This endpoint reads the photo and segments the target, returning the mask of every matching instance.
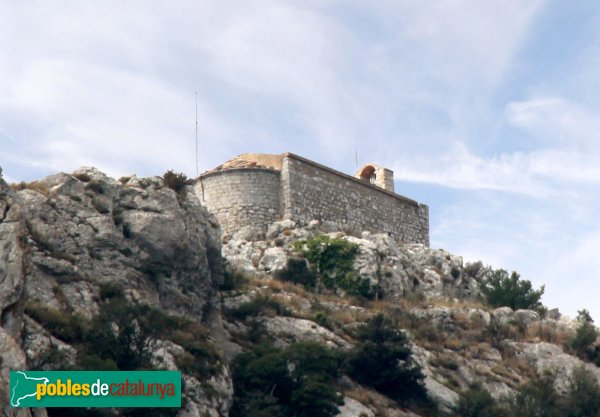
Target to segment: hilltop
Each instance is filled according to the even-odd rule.
[[[186,181],[176,186],[160,177],[112,179],[94,168],[83,168],[71,174],[60,173],[32,183],[8,185],[0,179],[0,338],[2,365],[0,390],[7,386],[9,369],[181,369],[184,375],[184,407],[180,410],[145,410],[143,415],[216,416],[263,415],[315,415],[314,406],[326,414],[347,417],[453,415],[455,409],[483,398],[488,405],[509,398],[517,399],[546,383],[545,372],[551,371],[550,392],[554,392],[564,408],[572,396],[573,380],[586,381],[588,391],[598,388],[600,369],[596,366],[595,329],[586,319],[572,320],[533,302],[527,309],[491,305],[482,292],[482,283],[496,272],[479,263],[464,263],[461,257],[417,243],[403,244],[382,233],[340,231],[336,224],[314,220],[303,226],[289,220],[272,222],[266,230],[246,226],[229,236],[221,236],[219,222],[205,210]],[[88,410],[22,410],[18,416],[91,415]],[[391,362],[388,383],[375,372],[389,353]],[[138,415],[135,410],[103,410],[93,415]],[[582,329],[588,332],[588,338],[582,342]]]

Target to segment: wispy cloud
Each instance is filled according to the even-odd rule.
[[[574,102],[558,97],[547,97],[541,96],[522,101],[511,102],[507,105],[506,112],[509,123],[525,130],[541,145],[545,147],[557,146],[562,148],[575,149],[584,152],[589,152],[590,148],[594,153],[598,153],[598,132],[600,132],[600,114]]]
[[[539,284],[563,253],[592,267],[579,269],[583,286],[597,270],[589,256],[600,244],[591,232],[599,228],[595,213],[600,209],[600,151],[598,140],[600,105],[592,87],[600,85],[597,69],[599,47],[588,44],[577,48],[577,65],[553,68],[556,75],[549,79],[548,61],[538,64],[528,52],[532,42],[546,52],[544,29],[569,35],[570,22],[562,27],[542,21],[549,14],[560,17],[561,4],[540,0],[444,0],[430,3],[385,0],[374,2],[328,0],[276,2],[253,0],[237,4],[207,2],[183,3],[106,1],[98,3],[1,2],[0,13],[0,163],[11,178],[28,179],[83,165],[95,165],[115,176],[132,173],[151,176],[172,168],[194,175],[194,94],[197,90],[201,169],[207,169],[240,152],[279,152],[290,150],[345,171],[353,170],[355,148],[361,162],[374,161],[393,168],[398,179],[418,184],[412,188],[430,204],[433,244],[507,268],[520,269]],[[557,268],[565,275],[573,264]],[[598,35],[596,21],[589,30]],[[436,196],[441,188],[448,199]]]
[[[400,151],[415,149],[415,137],[434,117],[441,122],[440,128],[462,131],[467,120],[483,101],[479,92],[489,94],[510,67],[510,59],[520,46],[541,1],[480,3],[467,0],[458,3],[442,2],[430,7],[409,2],[351,3],[333,1],[324,3],[252,1],[235,7],[205,2],[166,8],[159,2],[142,4],[117,2],[88,5],[40,6],[35,12],[20,4],[3,4],[0,44],[10,65],[0,65],[0,81],[9,93],[0,99],[0,113],[31,121],[35,129],[25,141],[41,151],[41,159],[70,142],[69,163],[89,163],[87,155],[103,159],[101,165],[121,170],[131,166],[149,171],[163,169],[166,162],[191,173],[188,142],[194,129],[190,128],[193,92],[198,91],[201,104],[201,137],[211,145],[211,155],[202,159],[205,168],[232,153],[251,150],[293,150],[321,160],[348,161],[357,146],[365,158],[383,160]]]

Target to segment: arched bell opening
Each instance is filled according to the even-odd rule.
[[[366,165],[361,171],[359,175],[360,179],[366,182],[376,185],[377,177],[376,173],[376,169],[375,167],[371,165]]]

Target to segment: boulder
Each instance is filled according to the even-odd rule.
[[[514,318],[514,311],[509,307],[501,307],[494,309],[491,313],[492,319],[497,323],[501,325],[506,325],[512,322]]]
[[[339,417],[375,417],[375,413],[371,409],[354,399],[349,397],[344,397],[344,405],[339,407]]]
[[[539,313],[535,312],[537,311],[523,309],[519,309],[514,312],[515,319],[522,323],[526,326],[530,325],[531,323],[539,321],[540,319]]]
[[[600,368],[591,363],[587,363],[574,356],[565,353],[561,347],[556,345],[544,342],[536,343],[514,342],[509,343],[516,351],[517,356],[522,356],[528,361],[534,365],[538,373],[542,374],[546,371],[550,371],[556,375],[555,386],[559,391],[564,392],[568,389],[569,381],[574,369],[582,367],[596,377],[600,384]]]
[[[278,221],[271,224],[268,228],[266,234],[266,239],[274,239],[284,232],[286,230],[290,230],[296,228],[296,223],[292,220],[286,219],[284,220]]]
[[[287,265],[287,261],[288,257],[286,253],[283,248],[279,247],[270,247],[264,251],[264,253],[259,263],[259,269],[270,273],[274,273],[283,270]]]
[[[264,323],[268,332],[272,335],[276,337],[285,344],[301,341],[314,341],[326,344],[332,347],[350,348],[350,344],[329,330],[312,321],[308,320],[290,317],[278,317],[269,317],[264,319]]]
[[[246,241],[255,241],[262,240],[265,235],[261,228],[254,227],[250,226],[246,226],[241,228],[232,235],[231,239],[234,240],[241,241],[239,240]]]

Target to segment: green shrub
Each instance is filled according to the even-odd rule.
[[[520,387],[516,394],[509,402],[507,407],[510,412],[510,416],[517,417],[564,417],[561,404],[563,400],[554,388],[555,375],[548,373],[531,379],[527,383]]]
[[[57,338],[69,343],[77,343],[82,341],[86,331],[87,323],[85,319],[81,316],[58,310],[51,307],[45,306],[38,302],[27,302],[25,309],[25,313],[42,325],[48,331]]]
[[[255,317],[259,315],[290,315],[290,311],[278,301],[267,296],[259,296],[252,300],[241,304],[236,308],[231,309],[224,311],[227,317],[234,320],[244,320],[250,317]]]
[[[186,352],[175,356],[175,362],[178,369],[185,373],[194,377],[199,380],[203,380],[209,377],[215,373],[215,368],[210,361],[203,360],[197,356]],[[206,357],[210,357],[207,351],[206,353]]]
[[[465,392],[464,392],[454,410],[454,417],[505,417],[506,413],[498,403],[493,398],[488,391],[483,388],[478,384],[474,384]]]
[[[544,292],[544,285],[538,290],[534,290],[530,281],[520,279],[520,275],[513,271],[510,276],[506,270],[499,269],[491,271],[485,275],[479,285],[479,289],[485,297],[488,304],[495,307],[508,306],[514,310],[519,309],[532,309],[541,312],[546,311],[540,300]]]
[[[68,368],[70,364],[69,354],[65,350],[61,349],[55,344],[52,344],[41,351],[35,357],[30,359],[28,368],[31,370],[62,370]]]
[[[179,369],[195,377],[199,380],[203,380],[215,374],[219,366],[221,357],[213,344],[208,341],[208,332],[200,325],[196,323],[183,321],[170,333],[168,339],[183,347],[187,351],[175,358]]]
[[[184,348],[192,358],[188,357],[182,361],[193,374],[200,377],[211,375],[216,371],[220,358],[217,352],[207,340],[207,333],[201,325],[183,318],[167,315],[160,310],[146,305],[129,304],[125,299],[113,298],[110,302],[103,304],[99,314],[93,319],[91,328],[87,335],[87,344],[88,350],[102,359],[114,361],[120,370],[131,370],[147,368],[151,368],[150,357],[150,349],[152,342],[159,339],[170,340]]]
[[[325,235],[319,235],[312,239],[295,242],[295,249],[304,256],[310,264],[310,270],[316,275],[316,286],[332,289],[338,288],[344,290],[347,294],[372,298],[374,294],[370,286],[370,281],[361,277],[357,272],[353,270],[353,264],[358,251],[358,245],[343,239],[333,239]]]
[[[181,191],[185,186],[190,184],[191,182],[184,173],[176,173],[172,170],[169,170],[162,176],[164,185],[172,189],[177,193]]]
[[[234,403],[230,413],[230,417],[253,416],[306,417],[330,417],[339,414],[338,405],[342,404],[342,399],[331,385],[340,374],[344,354],[313,342],[303,342],[293,344],[284,349],[279,349],[269,345],[262,345],[239,355],[233,363]]]
[[[247,281],[247,280],[243,273],[232,269],[227,263],[226,259],[224,258],[223,273],[223,283],[221,284],[219,289],[222,291],[230,291],[240,289]]]
[[[595,343],[599,335],[598,331],[594,325],[593,320],[587,310],[585,309],[578,311],[577,320],[579,324],[574,337],[570,342],[570,346],[578,357],[582,359],[594,362],[598,362],[600,358],[600,353]]]
[[[575,417],[600,416],[600,388],[596,376],[585,369],[582,365],[574,370],[569,380],[565,397],[563,401],[564,417]]]
[[[307,288],[315,288],[317,281],[317,276],[314,270],[313,270],[308,267],[306,259],[302,258],[289,258],[286,268],[276,272],[275,277],[280,280],[302,285]]]
[[[118,367],[114,360],[110,359],[104,359],[94,354],[88,354],[84,352],[78,354],[77,359],[78,368],[82,370],[114,371],[118,370]]]
[[[320,311],[315,314],[313,321],[318,324],[322,326],[331,330],[333,330],[333,324],[326,312]]]
[[[419,367],[411,362],[411,350],[406,337],[404,333],[396,328],[390,320],[379,314],[370,320],[358,330],[358,342],[349,354],[347,369],[349,376],[364,385],[369,386],[397,401],[404,404],[417,403],[426,404],[428,401],[423,382],[424,377]]]
[[[102,306],[100,313],[92,321],[91,328],[86,338],[88,350],[102,359],[115,361],[119,370],[133,370],[150,367],[150,343],[156,335],[154,324],[145,318],[150,308],[146,306],[131,305],[122,300],[114,300]]]
[[[181,346],[185,351],[178,363],[183,371],[202,379],[215,374],[219,367],[221,358],[215,347],[208,339],[208,332],[198,323],[179,317],[169,315],[156,308],[145,305],[129,303],[114,285],[101,286],[101,298],[107,300],[100,305],[100,313],[92,321],[71,313],[61,311],[33,302],[27,304],[25,312],[56,337],[72,344],[78,350],[77,365],[80,369],[99,370],[132,370],[153,368],[150,361],[152,341],[160,340],[169,340]]]
[[[99,296],[101,301],[109,300],[115,298],[123,298],[124,296],[123,290],[117,285],[113,283],[102,283],[99,287]]]

